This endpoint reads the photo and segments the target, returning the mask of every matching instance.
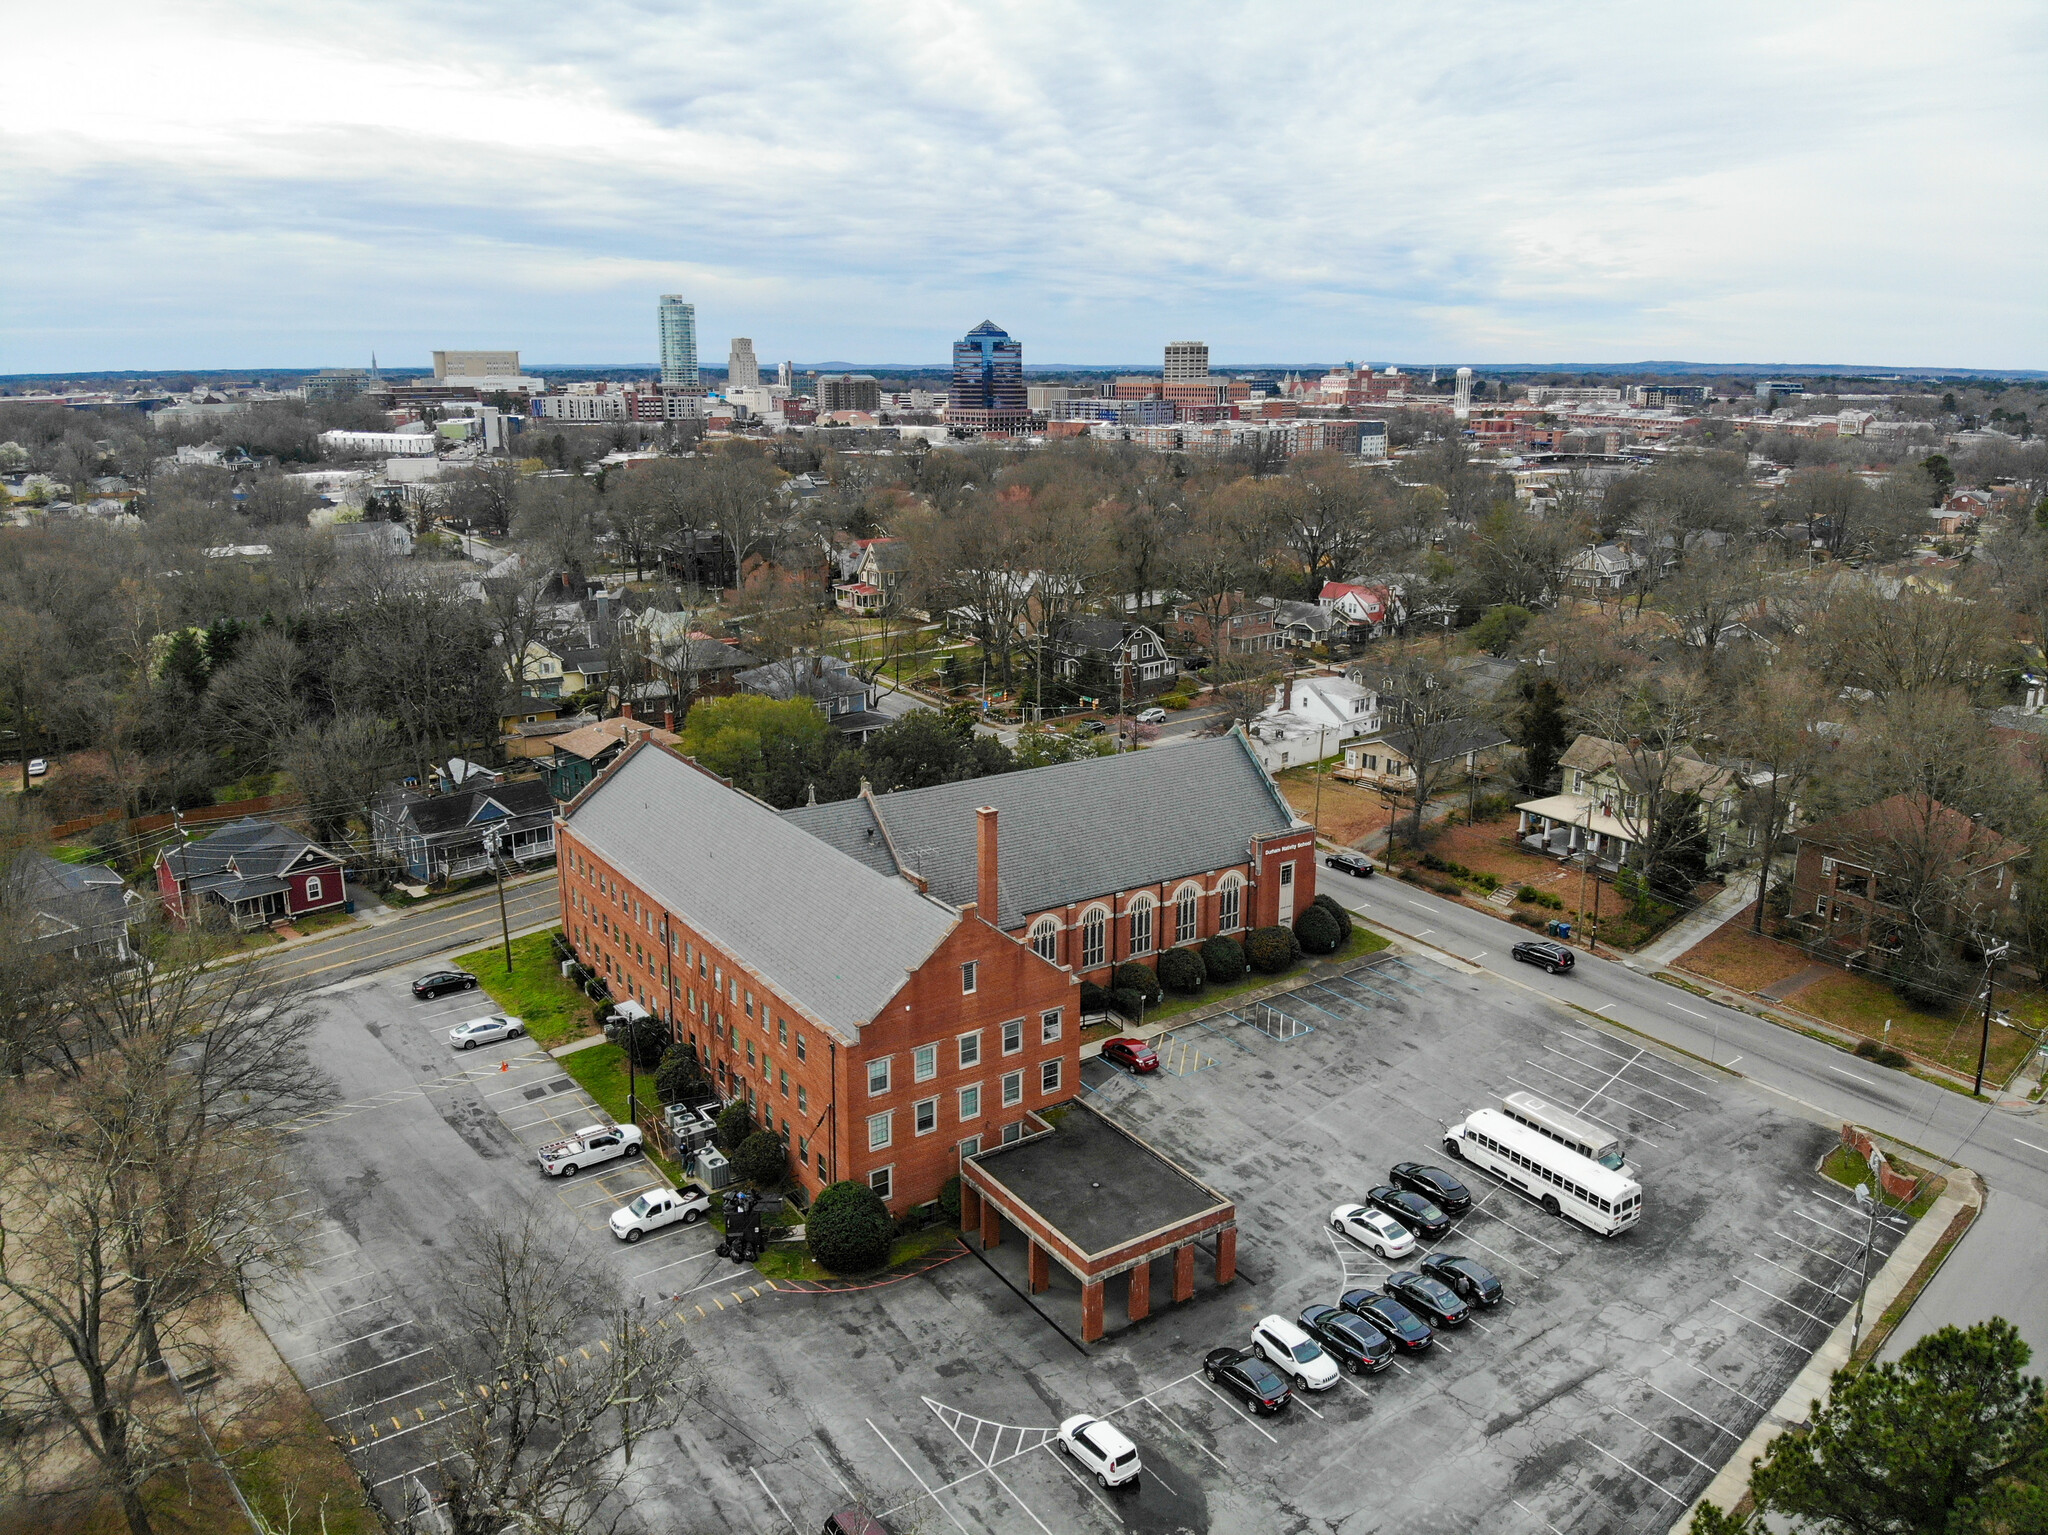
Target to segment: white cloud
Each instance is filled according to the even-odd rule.
[[[375,348],[386,362],[421,363],[434,345],[517,344],[532,362],[648,360],[657,292],[696,295],[705,356],[738,331],[776,356],[938,362],[950,337],[987,315],[1022,337],[1031,362],[1144,362],[1171,336],[1208,336],[1220,361],[1697,359],[2040,365],[2048,339],[2031,269],[2048,230],[2040,82],[2048,22],[2031,6],[1724,6],[1684,14],[1632,6],[983,6],[532,9],[356,3],[305,8],[116,6],[14,17],[18,70],[0,133],[9,239],[0,260],[0,370],[333,363]]]

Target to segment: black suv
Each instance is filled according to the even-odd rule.
[[[1459,1180],[1443,1169],[1423,1164],[1405,1162],[1391,1167],[1390,1178],[1392,1183],[1435,1204],[1449,1216],[1461,1215],[1471,1207],[1471,1193]]]
[[[1447,1285],[1469,1303],[1487,1307],[1498,1306],[1504,1298],[1504,1288],[1500,1279],[1488,1268],[1475,1260],[1459,1254],[1432,1253],[1419,1264],[1421,1272]]]
[[[1572,950],[1561,944],[1546,940],[1531,940],[1516,943],[1511,950],[1511,957],[1518,961],[1542,966],[1553,974],[1568,972],[1574,968],[1575,958]]]
[[[1261,1354],[1249,1349],[1224,1347],[1212,1351],[1204,1358],[1203,1369],[1209,1380],[1241,1400],[1256,1412],[1280,1412],[1291,1400],[1290,1388]]]
[[[1434,1328],[1461,1327],[1470,1317],[1470,1307],[1446,1285],[1428,1276],[1412,1271],[1395,1271],[1382,1283],[1385,1292],[1419,1315]]]
[[[1372,1188],[1366,1195],[1365,1203],[1392,1217],[1418,1237],[1433,1240],[1446,1234],[1450,1228],[1449,1217],[1427,1197],[1389,1185]]]
[[[1339,850],[1327,854],[1324,860],[1326,866],[1361,878],[1372,877],[1376,870],[1370,859],[1362,854],[1347,850]]]
[[[1300,1326],[1335,1359],[1350,1366],[1359,1374],[1384,1370],[1392,1362],[1396,1351],[1394,1342],[1370,1322],[1357,1314],[1327,1305],[1318,1304],[1305,1307],[1299,1315]]]

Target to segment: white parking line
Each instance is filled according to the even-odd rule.
[[[1243,1409],[1244,1417],[1240,1418],[1240,1411],[1238,1405],[1222,1395],[1206,1379],[1199,1382],[1203,1388],[1225,1405],[1233,1418],[1245,1422],[1259,1432],[1271,1442],[1277,1445],[1278,1440],[1251,1417],[1249,1409]]]
[[[1055,1449],[1053,1441],[1047,1441],[1042,1447],[1059,1467],[1085,1492],[1121,1523],[1125,1522],[1119,1512],[1112,1506],[1093,1488],[1088,1486],[1067,1462],[1065,1454]],[[1157,1476],[1148,1469],[1145,1474]]]
[[[1198,1378],[1202,1373],[1198,1368],[1145,1394],[1127,1401],[1104,1411],[1098,1415],[1106,1419],[1130,1407],[1143,1403],[1149,1403],[1151,1398],[1187,1381]]]
[[[1321,1412],[1313,1408],[1307,1401],[1303,1390],[1298,1388],[1291,1393],[1296,1405],[1309,1412],[1320,1420],[1324,1416]]]
[[[1468,957],[1470,962],[1477,962],[1487,957],[1488,951],[1482,951],[1479,953]]]
[[[1796,1349],[1804,1349],[1804,1345],[1782,1333],[1737,1311],[1714,1298],[1710,1297],[1710,1302],[1737,1319],[1768,1333]]]
[[[2048,1147],[2043,1147],[2018,1137],[2012,1137],[2016,1143],[2042,1153],[2048,1154]]]
[[[940,1501],[932,1488],[874,1423],[871,1419],[863,1419],[870,1428],[918,1483],[925,1493],[948,1517],[962,1535],[969,1534],[955,1514]]]
[[[1227,1472],[1229,1468],[1227,1464],[1204,1445],[1188,1430],[1156,1403],[1148,1397],[1137,1399],[1149,1407],[1193,1445],[1198,1450]]]
[[[1676,1503],[1683,1505],[1684,1500],[1669,1492],[1653,1480],[1610,1453],[1586,1436],[1580,1434],[1582,1441],[1610,1460]]]
[[[1796,1215],[1837,1235],[1860,1244],[1863,1239],[1856,1234],[1842,1230],[1803,1211],[1793,1211]]]
[[[434,1350],[429,1346],[355,1371],[331,1381],[306,1386],[307,1391],[328,1389],[344,1382],[406,1360],[429,1353]]]
[[[1870,1086],[1869,1081],[1863,1074],[1834,1066],[1830,1063],[1826,1069]]]
[[[1518,1500],[1511,1499],[1515,1506],[1526,1514],[1542,1523],[1553,1535],[1564,1535],[1554,1524],[1536,1513]]]
[[[1731,1069],[1745,1057],[1739,1055],[1733,1058],[1728,1062],[1723,1064],[1725,1068]]]
[[[455,1379],[453,1373],[412,1386],[368,1404],[339,1410],[334,1416],[343,1418],[374,1410],[388,1403]]]
[[[1412,906],[1425,911],[1433,909],[1425,903],[1418,902],[1408,898],[1403,898]]]
[[[1635,1376],[1638,1381],[1714,1428],[1722,1434],[1740,1442],[1744,1436],[1710,1418],[1679,1398],[1640,1376]]]
[[[289,1358],[282,1360],[289,1365],[311,1359],[402,1328],[412,1324],[409,1319],[377,1330],[295,1358]]]
[[[1852,1298],[1837,1291],[1813,1279],[1797,1269],[1770,1259],[1759,1253],[1752,1256],[1772,1266],[1777,1267],[1799,1280],[1832,1296],[1846,1300]]]
[[[1652,1345],[1657,1347],[1671,1359],[1684,1364],[1696,1374],[1762,1411],[1768,1409],[1767,1405],[1746,1394],[1699,1367],[1696,1363],[1677,1354],[1661,1345]]]
[[[1792,1238],[1787,1234],[1778,1231],[1773,1228],[1771,1234],[1777,1236],[1793,1245],[1823,1258],[1848,1272],[1856,1272],[1859,1266],[1834,1257],[1823,1250]]]
[[[1833,1325],[1828,1319],[1806,1310],[1775,1294],[1767,1289],[1737,1275],[1738,1283],[1768,1296],[1775,1302],[1786,1306],[1824,1325]]]
[[[1720,1467],[1714,1466],[1694,1455],[1621,1409],[1610,1405],[1608,1409],[1623,1417],[1698,1465],[1710,1471],[1718,1471]]]
[[[1635,1092],[1649,1096],[1677,1111],[1683,1112],[1689,1107],[1685,1103],[1648,1087],[1641,1082],[1630,1080],[1625,1085]],[[1604,1063],[1587,1061],[1571,1053],[1546,1044],[1546,1049],[1592,1071],[1606,1071]],[[1627,1059],[1608,1079],[1609,1083],[1633,1067],[1641,1065],[1644,1052],[1639,1050],[1636,1055]],[[1674,1081],[1673,1085],[1685,1086]],[[1616,1052],[1602,1052],[1612,1055]]]
[[[749,1468],[751,1474],[788,1524],[794,1535],[802,1535],[795,1522],[761,1476],[757,1469]]]
[[[1711,1098],[1712,1094],[1701,1088],[1692,1087],[1669,1073],[1674,1071],[1711,1087],[1715,1081],[1709,1076],[1661,1057],[1653,1057],[1659,1065],[1653,1066],[1646,1061],[1638,1063],[1642,1069],[1706,1098]],[[1576,1043],[1620,1059],[1622,1052],[1611,1047],[1602,1036],[1579,1033],[1567,1032],[1567,1036]],[[1658,1066],[1669,1069],[1659,1071]]]

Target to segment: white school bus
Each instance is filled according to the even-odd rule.
[[[1627,1164],[1620,1138],[1603,1127],[1560,1109],[1530,1092],[1506,1093],[1501,1102],[1502,1111],[1508,1116],[1611,1170],[1633,1177],[1636,1171]]]
[[[1496,1109],[1480,1109],[1445,1131],[1445,1151],[1492,1174],[1551,1214],[1567,1217],[1608,1238],[1634,1224],[1641,1216],[1643,1190],[1634,1178],[1606,1167]]]

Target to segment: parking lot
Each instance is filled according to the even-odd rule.
[[[302,1132],[303,1212],[319,1233],[323,1259],[290,1306],[265,1312],[281,1345],[377,1481],[425,1463],[440,1382],[431,1371],[434,1248],[461,1213],[507,1218],[542,1197],[648,1305],[686,1318],[706,1380],[705,1404],[646,1465],[636,1506],[650,1529],[814,1530],[826,1510],[857,1497],[902,1530],[1363,1530],[1660,1531],[1669,1527],[1852,1302],[1863,1229],[1845,1192],[1811,1171],[1832,1138],[1825,1127],[1789,1117],[1734,1082],[1500,983],[1423,960],[1382,955],[1343,978],[1313,982],[1261,1010],[1180,1029],[1161,1046],[1162,1071],[1140,1079],[1091,1062],[1089,1099],[1238,1203],[1240,1278],[1080,1350],[1056,1326],[1059,1293],[1026,1299],[971,1255],[916,1279],[848,1294],[785,1294],[711,1256],[707,1229],[670,1230],[628,1250],[601,1231],[607,1211],[649,1181],[644,1163],[549,1185],[527,1149],[579,1122],[588,1103],[528,1041],[452,1055],[445,1027],[486,1008],[461,997],[415,1008],[399,982],[383,978],[324,999],[323,1046],[349,1100]],[[1199,1375],[1204,1352],[1247,1341],[1251,1322],[1381,1281],[1385,1267],[1329,1230],[1327,1215],[1408,1158],[1442,1163],[1441,1126],[1516,1089],[1529,1091],[1623,1131],[1646,1188],[1644,1221],[1612,1242],[1550,1217],[1464,1166],[1477,1205],[1438,1246],[1475,1256],[1505,1278],[1510,1302],[1376,1377],[1350,1377],[1274,1418],[1252,1420]],[[1110,1417],[1138,1442],[1147,1469],[1137,1488],[1103,1493],[1047,1445],[1053,1427],[1077,1411]],[[1123,1325],[1123,1295],[1111,1286],[1108,1322]],[[1899,1235],[1880,1226],[1875,1264]]]

